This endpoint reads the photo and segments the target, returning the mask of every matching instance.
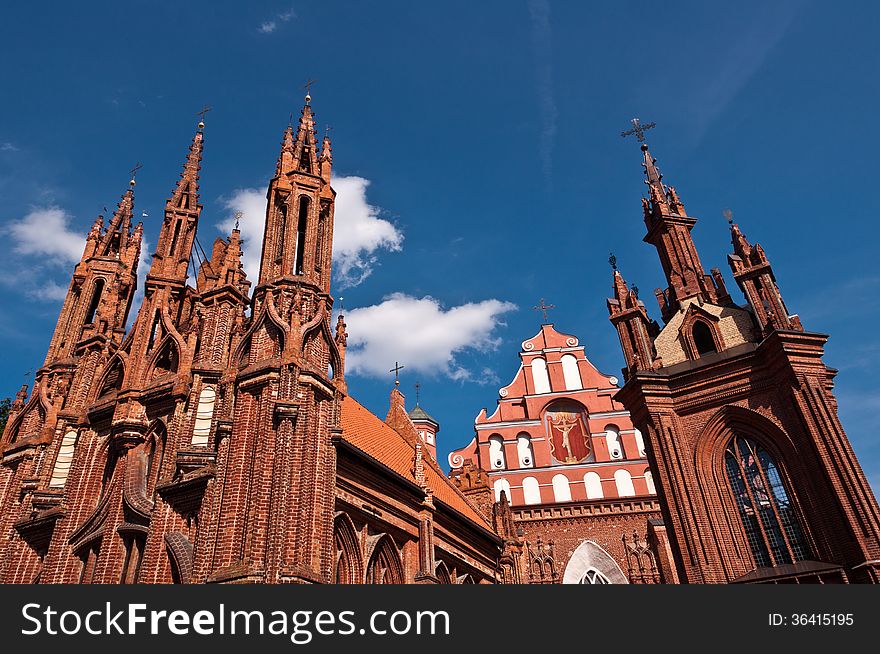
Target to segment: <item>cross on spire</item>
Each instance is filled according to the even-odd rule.
[[[400,382],[399,381],[399,371],[406,367],[401,365],[396,361],[395,363],[395,367],[389,370],[389,372],[393,372],[395,375],[395,386],[399,386]]]
[[[549,304],[545,304],[544,298],[541,298],[540,303],[538,306],[533,307],[533,310],[541,311],[543,315],[543,319],[544,323],[548,323],[548,310],[556,308],[555,305]]]
[[[206,114],[213,109],[209,106],[205,104],[200,111],[195,114],[201,118],[198,125],[199,129],[204,129],[204,119]]]
[[[133,187],[136,183],[136,175],[139,170],[143,167],[141,163],[137,162],[135,166],[131,169],[130,174],[131,178],[129,184]]]
[[[634,134],[639,142],[645,142],[644,133],[646,130],[654,128],[657,124],[653,122],[642,124],[639,118],[634,118],[630,121],[633,126],[631,129],[621,132],[621,136],[624,138]]]
[[[609,256],[608,261],[613,271],[617,271],[617,260],[616,256],[612,253],[609,253]]]
[[[306,84],[302,87],[306,89],[306,93],[305,100],[307,104],[311,102],[311,86],[318,80],[308,79]]]
[[[414,386],[415,387],[416,395],[416,405],[418,405],[420,400],[420,392],[421,386],[420,382],[416,382]]]
[[[235,220],[234,229],[239,230],[240,220],[243,216],[243,212],[239,210],[235,212],[234,216]]]

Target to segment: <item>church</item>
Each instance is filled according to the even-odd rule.
[[[217,241],[197,271],[190,268],[201,212],[199,180],[205,137],[200,121],[169,199],[138,312],[128,329],[144,227],[134,223],[134,178],[110,218],[99,216],[88,233],[42,367],[17,396],[0,442],[0,581],[7,583],[446,583],[839,583],[880,581],[880,510],[837,417],[832,370],[822,362],[824,335],[808,332],[784,305],[766,253],[732,224],[731,270],[748,303],[740,307],[728,296],[720,270],[705,274],[690,235],[694,225],[674,188],[666,186],[646,145],[642,146],[649,197],[641,201],[649,243],[657,248],[669,286],[657,292],[662,328],[615,268],[608,307],[625,355],[622,379],[595,369],[578,337],[547,324],[523,342],[514,379],[498,391],[497,408],[477,415],[473,441],[449,455],[450,475],[435,460],[439,424],[418,404],[410,411],[396,384],[383,420],[350,396],[345,379],[347,328],[343,315],[332,318],[331,270],[335,199],[331,139],[318,142],[310,95],[296,127],[287,126],[269,187],[258,280],[246,279],[238,228]]]

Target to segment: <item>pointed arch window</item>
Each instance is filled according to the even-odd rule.
[[[216,390],[211,386],[206,386],[200,393],[196,412],[196,416],[191,445],[201,447],[207,446],[211,429],[216,398]]]
[[[49,488],[63,488],[66,484],[74,453],[78,435],[77,431],[73,430],[69,430],[65,434],[62,440],[54,466],[49,484]]]
[[[366,584],[403,584],[403,578],[402,563],[391,538],[385,535],[377,545],[369,562],[366,575]]]
[[[692,334],[694,345],[699,356],[707,354],[714,353],[718,351],[712,334],[711,327],[701,320],[696,320],[692,328]]]
[[[94,284],[93,289],[92,296],[84,319],[83,324],[93,324],[95,319],[96,312],[99,305],[105,282],[103,278],[97,278]]]
[[[297,230],[296,256],[293,273],[296,275],[302,275],[304,271],[305,241],[310,201],[308,196],[300,196]]]
[[[809,557],[809,549],[789,494],[785,487],[778,466],[768,451],[751,438],[735,435],[725,451],[725,465],[728,479],[750,548],[758,568],[797,562]]]

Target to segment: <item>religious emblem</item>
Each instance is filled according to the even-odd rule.
[[[581,412],[565,411],[555,411],[546,413],[548,432],[551,449],[551,453],[556,460],[565,463],[576,463],[581,462],[588,458],[592,452],[587,429]]]

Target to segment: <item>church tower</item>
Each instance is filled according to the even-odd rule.
[[[648,242],[656,247],[668,286],[655,292],[664,326],[651,321],[643,304],[616,269],[608,305],[611,322],[617,328],[626,361],[623,386],[616,396],[632,414],[633,422],[643,432],[679,574],[684,583],[759,582],[880,582],[880,510],[839,420],[832,386],[836,372],[822,361],[827,335],[808,331],[786,307],[767,256],[759,245],[751,245],[737,226],[731,223],[733,250],[728,261],[747,303],[740,307],[729,297],[719,269],[706,275],[690,234],[697,220],[688,214],[675,188],[666,186],[646,143],[641,145],[648,195],[642,202]]]
[[[227,468],[236,472],[224,477],[216,548],[212,565],[212,580],[307,583],[329,581],[333,567],[332,550],[337,422],[341,396],[345,325],[341,317],[334,330],[331,323],[333,301],[330,295],[331,256],[335,192],[330,185],[332,159],[330,138],[326,136],[318,153],[311,99],[307,94],[296,133],[290,125],[285,131],[275,173],[269,184],[259,280],[254,292],[252,317],[232,356],[231,366],[237,369],[235,402]]]

